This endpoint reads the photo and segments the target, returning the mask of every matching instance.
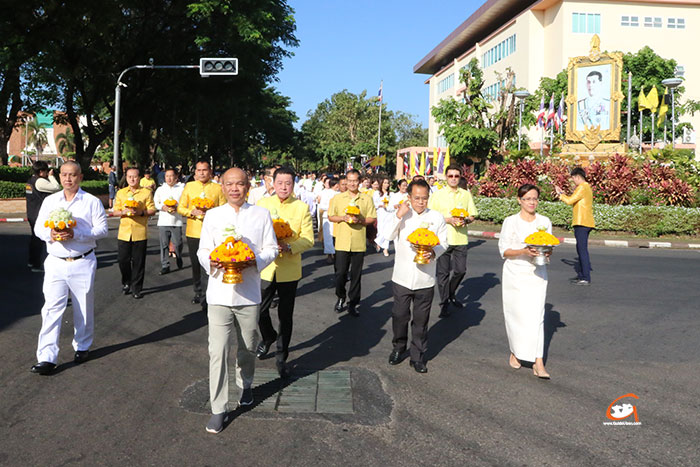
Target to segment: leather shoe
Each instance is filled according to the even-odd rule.
[[[89,350],[84,350],[86,351],[76,351],[74,357],[74,363],[76,364],[80,364],[88,360],[89,356]]]
[[[288,368],[285,362],[281,361],[277,361],[276,363],[276,367],[279,375],[282,379],[288,379],[291,375],[291,373]]]
[[[130,294],[130,285],[126,284],[123,284],[122,289],[123,294],[126,295]]]
[[[460,302],[455,299],[457,298],[451,298],[448,302],[457,308],[464,308],[464,305]]]
[[[360,315],[359,311],[356,307],[355,305],[349,305],[348,308],[348,312],[351,316],[355,317],[359,317]]]
[[[273,340],[268,342],[262,341],[258,344],[256,351],[256,358],[261,359],[267,355],[271,346],[275,341],[276,340]]]
[[[334,308],[337,313],[341,313],[343,310],[345,304],[345,300],[342,298],[338,298]]]
[[[201,303],[202,299],[202,296],[200,295],[195,295],[192,300],[191,303],[193,304],[197,304]]]
[[[396,365],[400,363],[402,359],[401,358],[403,352],[400,352],[395,350],[393,351],[392,351],[389,357],[389,364],[394,365]]]
[[[168,267],[164,268],[162,268],[159,273],[159,275],[164,275],[169,273],[170,272],[170,268]]]
[[[439,314],[439,318],[445,318],[449,316],[450,316],[449,305],[449,303],[444,303],[446,304],[441,305],[440,313]]]
[[[140,292],[134,292],[133,294],[133,298],[136,299],[141,299],[143,298],[143,294]]]
[[[425,363],[422,362],[410,361],[410,366],[413,367],[416,372],[421,373],[427,373],[428,371],[427,367],[426,367]]]
[[[183,265],[183,261],[181,257],[177,257],[176,260],[177,267],[178,269],[182,269]]]
[[[48,375],[53,371],[56,366],[56,364],[48,362],[39,362],[32,366],[30,370],[32,373],[36,373],[42,375]]]

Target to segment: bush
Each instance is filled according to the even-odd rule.
[[[85,191],[94,195],[106,194],[109,192],[108,187],[108,181],[102,180],[84,180],[81,184],[81,188]]]
[[[682,234],[695,235],[700,234],[700,208],[689,208],[673,206],[637,206],[630,205],[618,206],[594,204],[594,216],[596,224],[596,229],[608,231],[624,231],[631,232],[641,235],[654,237],[666,234]],[[520,208],[515,198],[491,198],[479,197],[475,199],[480,219],[501,223],[506,217],[518,213]],[[572,208],[564,203],[541,201],[538,207],[538,213],[547,216],[555,226],[570,228],[572,220]]]
[[[16,198],[20,198],[25,197],[26,189],[26,183],[15,182],[9,181],[0,181],[0,199]]]
[[[0,181],[15,182],[19,182],[24,183],[28,181],[31,176],[32,171],[30,167],[20,167],[0,166]]]

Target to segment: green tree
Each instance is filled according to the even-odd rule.
[[[63,154],[66,152],[75,152],[75,147],[74,136],[71,127],[67,127],[65,131],[56,135],[57,150],[59,154]]]
[[[48,141],[46,129],[41,126],[38,121],[36,117],[25,123],[27,138],[27,145],[33,145],[39,157],[43,154],[43,149],[48,145]]]

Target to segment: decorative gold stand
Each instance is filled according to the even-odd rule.
[[[424,245],[412,244],[415,249],[417,250],[417,254],[414,258],[414,262],[418,264],[429,264],[431,260],[423,258],[424,253],[430,253],[433,251],[433,247]]]
[[[224,269],[223,283],[228,284],[237,284],[243,282],[242,274],[242,270],[254,263],[256,261],[252,260],[251,261],[233,262],[222,262]]]

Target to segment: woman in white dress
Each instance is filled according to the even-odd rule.
[[[408,184],[407,180],[403,179],[398,181],[398,192],[391,193],[389,201],[388,212],[395,212],[398,208],[400,204],[408,199],[407,188]]]
[[[389,202],[390,193],[389,192],[390,182],[388,178],[382,178],[380,182],[377,184],[377,188],[374,192],[373,199],[377,214],[377,234],[375,238],[376,251],[383,250],[383,256],[389,256],[388,247],[389,249],[389,241],[383,236],[382,232],[384,232],[387,224],[390,219]]]
[[[532,367],[534,375],[540,378],[549,379],[550,375],[546,371],[543,361],[544,339],[544,312],[548,279],[546,266],[536,266],[532,260],[538,254],[533,248],[527,247],[524,241],[527,236],[537,231],[540,226],[546,227],[547,232],[551,233],[552,227],[550,219],[535,212],[538,204],[539,190],[535,185],[525,184],[518,189],[518,202],[521,208],[520,212],[505,219],[500,233],[499,248],[501,256],[505,259],[502,276],[502,295],[505,323],[511,353],[509,363],[515,370],[521,367],[520,361],[534,362]]]

